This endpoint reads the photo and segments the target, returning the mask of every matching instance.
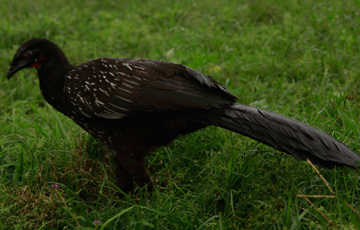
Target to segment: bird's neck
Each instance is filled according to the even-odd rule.
[[[71,65],[65,56],[60,58],[53,58],[48,60],[42,64],[41,68],[38,69],[38,75],[40,84],[40,88],[43,96],[46,100],[51,105],[61,112],[62,105],[64,102],[63,93],[64,81],[66,76],[71,70],[75,68],[75,66]]]

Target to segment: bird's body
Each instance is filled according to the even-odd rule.
[[[270,112],[235,103],[236,98],[218,83],[208,76],[186,66],[160,61],[138,59],[108,58],[101,58],[76,66],[70,64],[65,55],[54,43],[44,39],[33,39],[24,43],[15,54],[8,74],[8,78],[22,68],[33,67],[38,69],[41,91],[45,99],[55,108],[70,118],[99,141],[114,154],[116,168],[117,184],[125,193],[132,189],[134,180],[140,186],[151,185],[150,178],[144,164],[144,157],[159,146],[168,144],[180,135],[190,133],[210,125],[214,125],[228,129],[250,137],[294,156],[302,160],[308,159],[321,167],[330,169],[336,166],[344,166],[355,167],[360,160],[359,156],[343,144],[332,137],[316,129],[295,120]]]

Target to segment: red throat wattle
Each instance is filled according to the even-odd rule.
[[[36,58],[35,61],[30,67],[33,68],[35,68],[39,70],[40,68],[41,70],[41,66],[42,64],[47,58],[47,57],[43,55],[37,60]]]
[[[41,69],[41,63],[37,62],[35,62],[35,63],[30,66],[30,67],[38,69]]]

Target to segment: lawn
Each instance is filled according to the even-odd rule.
[[[6,74],[15,51],[26,40],[36,37],[48,38],[59,45],[72,63],[79,64],[98,57],[127,57],[164,60],[186,65],[199,70],[219,81],[238,98],[238,102],[282,114],[311,125],[335,137],[360,154],[359,112],[360,56],[360,1],[354,0],[287,0],[213,0],[181,1],[153,0],[89,1],[1,0],[0,5],[0,142],[0,229],[360,229],[360,176],[357,170],[346,168],[316,171],[309,163],[301,161],[251,139],[217,127],[210,127],[177,139],[172,145],[158,149],[146,159],[153,180],[158,185],[152,194],[138,188],[131,194],[120,198],[116,196],[114,169],[111,154],[67,117],[57,112],[45,102],[39,89],[36,70],[32,69],[21,71],[8,82]]]

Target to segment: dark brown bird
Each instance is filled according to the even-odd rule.
[[[9,80],[17,71],[26,68],[37,68],[41,91],[46,101],[59,111],[72,119],[113,153],[116,167],[117,185],[125,192],[132,190],[135,182],[140,186],[153,186],[144,163],[144,157],[159,146],[168,144],[180,135],[190,133],[210,125],[218,126],[247,136],[302,160],[308,159],[313,163],[325,169],[330,169],[336,166],[356,167],[360,157],[345,145],[326,133],[293,119],[267,111],[235,103],[236,98],[212,78],[186,66],[163,61],[116,58],[100,58],[77,66],[71,65],[62,50],[54,43],[45,39],[31,39],[20,46],[15,54],[7,75]]]

